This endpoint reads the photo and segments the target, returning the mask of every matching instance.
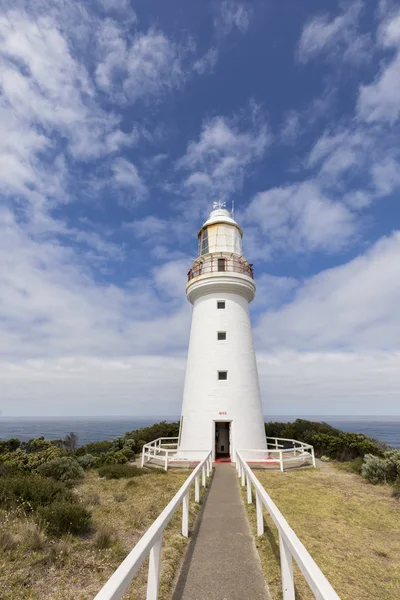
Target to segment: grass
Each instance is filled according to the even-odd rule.
[[[127,485],[127,480],[122,479],[112,480],[100,479],[96,472],[89,472],[85,479],[75,490],[92,512],[94,525],[97,531],[80,538],[67,535],[60,540],[54,540],[20,511],[0,511],[0,547],[0,578],[1,600],[91,600],[173,496],[189,475],[189,470],[177,469],[162,477],[152,472],[136,479],[134,485]],[[181,511],[179,507],[177,512],[164,533],[161,573],[160,600],[167,600],[179,565],[188,541],[180,535]],[[123,598],[127,600],[142,600],[146,597],[147,560]],[[191,490],[190,521],[192,526],[198,508]]]
[[[287,473],[256,471],[256,475],[334,588],[342,600],[393,600],[400,597],[400,502],[391,496],[390,486],[373,486],[367,483],[359,476],[330,464],[322,464],[320,469],[293,470]],[[279,557],[279,540],[277,531],[270,517],[265,512],[266,534],[256,541],[265,575],[273,600],[282,599]],[[310,600],[315,599],[297,566],[295,572],[296,600]],[[254,533],[256,524],[255,504],[247,506]],[[245,488],[243,488],[243,497],[245,502]]]

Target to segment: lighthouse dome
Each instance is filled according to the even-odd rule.
[[[237,223],[235,222],[230,213],[227,209],[223,208],[217,208],[212,211],[209,217],[202,227],[205,227],[209,225],[220,222],[228,223],[238,227]]]
[[[242,256],[242,230],[232,217],[229,211],[224,208],[216,208],[211,213],[209,217],[200,230],[198,236],[199,247],[198,255],[200,256],[211,253],[223,252],[236,254]]]

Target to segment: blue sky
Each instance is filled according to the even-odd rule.
[[[0,409],[3,415],[179,415],[191,311],[184,294],[186,274],[197,248],[196,233],[216,200],[235,202],[235,216],[244,229],[244,254],[255,266],[258,290],[252,314],[265,414],[400,414],[400,212],[398,204],[400,183],[400,13],[398,4],[387,1],[270,1],[102,0],[80,3],[57,0],[1,0],[0,27]]]

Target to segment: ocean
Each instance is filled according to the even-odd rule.
[[[153,424],[163,420],[171,422],[180,420],[178,416],[163,417],[158,417],[38,417],[34,418],[0,417],[0,439],[8,439],[12,437],[16,437],[23,441],[42,436],[48,439],[57,439],[64,438],[66,434],[73,432],[77,434],[79,439],[79,446],[94,441],[110,439],[123,435],[128,431]],[[299,417],[309,420],[325,422],[344,431],[362,433],[397,448],[400,448],[400,416],[307,416],[302,417],[298,416],[269,415],[264,418],[268,421],[292,421]]]

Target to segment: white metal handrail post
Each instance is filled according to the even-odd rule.
[[[263,535],[264,531],[263,508],[263,506],[261,497],[258,491],[256,489],[256,505],[257,527],[257,534],[258,538],[259,536]]]
[[[295,600],[292,561],[295,560],[317,600],[340,600],[338,595],[295,533],[291,528],[281,513],[248,465],[242,457],[239,450],[235,455],[241,464],[242,473],[244,471],[255,488],[256,498],[257,528],[257,536],[262,535],[264,531],[263,510],[264,505],[278,530],[280,539],[281,570],[284,600]]]
[[[195,502],[199,503],[200,501],[200,478],[199,474],[198,474],[195,479]]]
[[[188,537],[189,525],[189,491],[188,491],[183,498],[182,507],[182,534],[184,537]]]
[[[247,496],[247,503],[250,504],[252,503],[252,492],[251,483],[249,478],[247,474],[246,473],[246,478]]]
[[[292,556],[290,550],[285,542],[284,538],[281,531],[279,533],[280,556],[281,566],[282,589],[283,593],[283,600],[295,600],[295,592],[293,574],[293,563]]]
[[[155,543],[150,552],[149,564],[148,571],[148,582],[147,589],[146,600],[157,600],[158,598],[159,587],[160,569],[161,561],[162,539],[162,533],[159,538]]]
[[[165,450],[165,459],[164,470],[167,471],[168,469],[168,450]]]
[[[280,471],[282,472],[284,471],[283,460],[283,453],[281,449],[279,452]]]
[[[241,476],[241,486],[243,487],[245,484],[245,473],[244,469],[242,469]]]

